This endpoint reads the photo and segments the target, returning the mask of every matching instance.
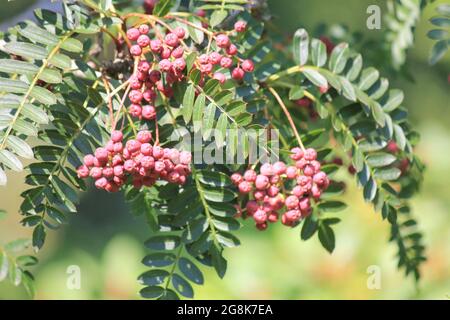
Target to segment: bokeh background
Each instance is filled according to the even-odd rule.
[[[426,9],[415,32],[415,44],[407,56],[415,82],[400,78],[393,81],[395,85],[405,91],[405,104],[409,109],[412,121],[423,137],[417,151],[427,165],[422,193],[413,202],[414,212],[425,235],[428,258],[422,269],[423,279],[417,287],[411,278],[406,279],[396,268],[395,246],[387,243],[390,228],[361,198],[361,193],[349,180],[349,188],[344,200],[351,206],[339,215],[343,221],[336,227],[337,237],[336,250],[330,256],[320,245],[316,237],[306,242],[300,241],[299,230],[275,227],[264,233],[257,232],[253,227],[245,226],[238,232],[243,245],[225,252],[229,262],[226,280],[220,280],[212,270],[203,268],[206,277],[205,286],[195,286],[196,299],[450,299],[450,287],[450,84],[447,78],[450,73],[450,56],[431,68],[426,61],[433,42],[425,37],[431,26],[428,20],[437,5],[446,1],[436,1]],[[33,270],[36,280],[38,299],[139,299],[137,275],[145,269],[139,262],[146,253],[142,243],[149,235],[144,223],[130,214],[121,197],[93,191],[83,195],[78,213],[72,216],[68,225],[58,232],[49,232],[46,247],[39,253],[40,265]],[[275,17],[274,23],[285,32],[293,32],[299,25],[313,31],[320,23],[343,23],[352,31],[361,31],[366,38],[381,39],[381,31],[366,29],[366,8],[371,4],[385,5],[383,0],[268,0]],[[8,188],[0,188],[0,207],[8,211],[8,217],[0,223],[0,244],[21,237],[30,237],[30,230],[19,226],[20,192],[25,188],[23,174],[9,173]],[[29,16],[32,8],[59,6],[58,2],[21,0],[12,1],[0,0],[0,30]],[[67,276],[66,269],[74,264],[81,268],[81,290],[68,290],[66,286]],[[381,267],[381,290],[371,290],[367,288],[368,268],[371,264]],[[0,286],[0,298],[27,299],[24,290],[3,282]]]

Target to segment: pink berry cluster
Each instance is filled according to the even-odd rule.
[[[226,34],[219,34],[215,37],[215,41],[218,51],[214,51],[208,54],[203,54],[198,57],[197,60],[201,74],[217,79],[222,85],[226,80],[226,75],[218,70],[223,69],[229,69],[231,73],[231,77],[235,80],[240,81],[244,78],[245,73],[250,73],[254,71],[254,64],[252,60],[248,59],[243,60],[237,57],[238,49],[236,45],[232,43],[229,36]],[[246,22],[242,21],[237,21],[234,26],[234,30],[238,33],[246,31]]]
[[[99,189],[103,189],[109,192],[115,192],[119,191],[120,187],[130,180],[135,188],[140,188],[143,186],[151,186],[159,179],[173,183],[183,185],[186,181],[187,177],[190,173],[191,153],[175,149],[165,148],[150,143],[152,139],[151,131],[143,130],[138,132],[135,139],[130,139],[124,145],[123,140],[123,135],[121,131],[113,131],[110,139],[104,147],[97,148],[94,154],[89,154],[84,157],[83,164],[77,169],[78,177],[83,178],[92,177],[95,181],[95,186]]]
[[[311,213],[311,200],[318,200],[323,192],[328,186],[330,182],[326,174],[321,170],[321,165],[317,158],[317,151],[311,148],[304,150],[300,148],[292,148],[291,159],[296,162],[289,165],[281,161],[272,164],[266,163],[261,166],[258,174],[255,170],[248,170],[242,175],[239,173],[232,174],[231,179],[233,183],[238,189],[241,195],[249,195],[250,198],[246,205],[247,216],[251,216],[254,220],[258,229],[263,230],[267,229],[269,222],[274,222],[278,221],[280,211],[284,212],[281,216],[281,223],[287,226],[294,226],[303,218],[307,216]]]

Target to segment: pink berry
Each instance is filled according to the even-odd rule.
[[[247,170],[244,174],[243,178],[245,178],[243,179],[249,182],[254,182],[256,181],[257,173],[253,170]]]
[[[88,177],[90,172],[89,168],[85,165],[81,165],[77,170],[77,174],[79,178],[86,178]]]
[[[241,68],[237,67],[238,68],[233,69],[232,74],[232,78],[239,81],[240,80],[242,80],[245,74],[243,70]]]
[[[149,30],[149,26],[145,24],[143,24],[139,26],[139,32],[142,34],[148,34]]]
[[[163,148],[162,148],[159,146],[154,146],[153,149],[153,157],[156,159],[160,159],[164,156],[164,152]]]
[[[160,71],[156,70],[153,70],[149,72],[149,79],[152,83],[156,83],[157,82],[161,79],[161,75]]]
[[[128,28],[126,35],[127,33],[127,38],[132,41],[136,41],[140,35],[140,33],[138,29],[136,28],[130,28],[129,30]]]
[[[163,71],[168,72],[172,68],[172,64],[169,59],[164,59],[159,62],[159,68]]]
[[[150,64],[146,61],[140,61],[138,65],[138,70],[141,72],[147,73],[150,69]]]
[[[242,69],[246,72],[253,72],[254,70],[254,65],[252,61],[247,59],[248,60],[244,60],[241,65]]]
[[[121,131],[115,130],[111,133],[111,138],[113,142],[121,142],[123,138],[123,133]]]
[[[89,155],[84,156],[83,160],[84,164],[88,167],[90,167],[94,166],[95,157],[91,154],[87,154]]]
[[[229,55],[233,56],[237,54],[238,53],[238,49],[236,45],[232,44],[229,44],[231,45],[227,48],[226,49],[226,53]]]
[[[249,193],[251,191],[252,187],[250,183],[246,181],[242,181],[238,186],[239,192],[245,194]]]
[[[209,63],[213,64],[214,65],[220,64],[220,63],[222,59],[222,55],[217,52],[212,52],[209,56]]]
[[[262,224],[266,222],[267,220],[267,215],[265,211],[260,209],[258,209],[253,215],[253,219],[255,220],[256,224]]]
[[[250,201],[248,201],[246,206],[247,212],[250,215],[252,215],[258,210],[259,206],[257,202],[252,200]]]
[[[233,184],[235,185],[239,185],[239,183],[243,181],[243,176],[241,174],[237,173],[233,173],[230,178]]]
[[[163,47],[161,54],[160,54],[162,59],[169,59],[171,55],[172,52],[171,49],[167,48],[168,47]]]
[[[165,36],[164,41],[168,46],[173,47],[177,47],[179,45],[180,41],[177,35],[173,33],[169,33]]]
[[[231,43],[230,40],[228,36],[223,34],[221,34],[217,36],[216,39],[217,46],[221,48],[227,48],[229,47]]]
[[[151,40],[150,43],[150,47],[151,51],[155,53],[159,53],[162,49],[163,48],[163,44],[160,40],[156,39],[157,40]]]
[[[255,199],[255,200],[260,201],[264,200],[265,196],[266,196],[266,192],[262,190],[256,190],[253,194],[253,195]]]
[[[143,143],[141,146],[141,153],[144,155],[149,156],[147,155],[152,155],[153,148],[152,147],[149,143]]]
[[[191,163],[192,159],[192,155],[191,153],[186,151],[182,151],[181,153],[180,151],[180,163],[185,165],[189,165]]]
[[[113,171],[115,176],[120,177],[122,177],[124,174],[123,166],[121,165],[116,165],[118,166],[114,166]]]
[[[180,46],[178,47],[171,51],[173,52],[171,54],[173,58],[181,58],[183,55],[184,54],[184,50],[182,46]]]
[[[135,117],[139,118],[141,115],[142,111],[142,107],[138,104],[133,104],[129,107],[129,111],[132,116]]]
[[[284,162],[278,161],[279,162],[275,162],[272,167],[274,174],[279,175],[284,174],[286,171],[286,166]]]
[[[184,39],[186,33],[184,29],[185,28],[179,27],[178,27],[174,29],[173,32],[179,39]]]
[[[99,162],[104,162],[108,160],[108,151],[104,148],[97,148],[95,152],[95,156]]]
[[[295,222],[299,220],[300,220],[301,216],[301,212],[298,210],[289,210],[289,211],[285,213],[286,219],[291,222]]]
[[[269,185],[269,179],[267,176],[263,175],[258,175],[256,178],[255,185],[258,190],[265,190]]]
[[[107,179],[103,177],[99,178],[99,179],[95,181],[95,186],[99,189],[104,189],[108,183]]]
[[[132,154],[138,151],[140,151],[141,143],[139,141],[132,139],[128,141],[127,141],[126,145],[126,149]]]
[[[134,56],[140,56],[142,54],[142,50],[140,46],[138,45],[132,45],[130,48],[130,54]]]
[[[288,209],[293,209],[297,208],[299,204],[299,198],[293,195],[292,196],[288,196],[285,201],[285,204]]]
[[[234,25],[234,30],[238,32],[243,32],[247,29],[246,28],[247,25],[245,21],[239,20],[241,21],[237,21]]]
[[[136,165],[134,161],[130,159],[130,160],[125,161],[123,167],[124,170],[131,173],[132,172],[134,171]]]
[[[142,48],[149,46],[150,42],[150,38],[146,35],[140,35],[137,40],[137,44]]]
[[[205,63],[207,64],[201,64],[200,67],[200,71],[205,74],[206,74],[210,73],[213,69],[213,65],[209,63]]]
[[[136,138],[139,142],[143,144],[145,143],[149,143],[151,141],[152,137],[152,136],[151,132],[147,130],[143,130],[138,132]]]
[[[274,173],[273,166],[269,163],[265,163],[261,166],[260,170],[261,174],[267,176],[272,176]]]
[[[174,66],[176,70],[181,71],[183,71],[185,69],[186,65],[186,63],[184,59],[182,58],[177,58],[173,63]]]
[[[220,65],[224,68],[230,68],[233,64],[233,60],[231,58],[227,57],[222,57],[221,62],[220,60]]]
[[[317,154],[316,150],[312,149],[313,148],[309,148],[307,149],[306,149],[304,154],[304,158],[309,161],[316,160],[317,156]]]
[[[107,168],[104,168],[102,174],[103,172],[103,176],[109,179],[113,178],[114,174],[114,172],[113,168],[109,167],[105,167]]]
[[[146,105],[142,107],[142,118],[144,118],[146,120],[152,120],[156,118],[156,110],[154,106],[150,105]]]
[[[129,96],[130,101],[135,104],[139,104],[141,101],[143,97],[142,92],[138,90],[131,90],[128,96]]]
[[[291,149],[291,153],[293,154],[290,155],[291,159],[296,160],[296,161],[301,159],[302,157],[303,159],[304,154],[302,149],[298,147],[294,147],[296,148]]]

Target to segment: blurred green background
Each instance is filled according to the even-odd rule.
[[[423,137],[417,152],[428,166],[422,192],[413,202],[414,212],[425,235],[428,258],[422,269],[423,277],[417,289],[412,279],[407,279],[396,268],[396,246],[387,243],[389,232],[388,224],[361,200],[361,193],[351,182],[344,200],[351,206],[339,216],[344,220],[337,227],[336,251],[331,256],[321,247],[316,237],[307,242],[301,242],[298,229],[290,230],[280,226],[270,228],[269,232],[259,233],[251,225],[245,226],[238,232],[243,246],[227,250],[228,270],[224,280],[220,280],[212,270],[203,268],[206,276],[205,286],[195,286],[196,299],[422,299],[450,299],[450,118],[449,114],[450,88],[447,77],[450,72],[450,60],[448,56],[433,68],[427,64],[428,53],[433,43],[424,36],[431,26],[428,20],[436,6],[445,1],[437,1],[426,8],[416,32],[415,46],[409,53],[408,58],[415,82],[399,79],[392,81],[405,92],[405,105],[410,109],[411,119]],[[135,218],[129,213],[120,196],[113,196],[98,192],[83,195],[78,214],[72,216],[70,223],[59,232],[49,232],[46,247],[39,254],[40,264],[35,270],[38,299],[136,299],[139,286],[136,280],[138,274],[145,269],[139,262],[146,253],[142,243],[149,236],[143,221]],[[287,33],[300,26],[312,30],[320,24],[344,23],[352,31],[362,31],[365,37],[379,39],[382,31],[371,31],[366,28],[366,10],[369,4],[381,4],[385,1],[347,0],[268,0],[275,17],[274,24]],[[0,188],[0,207],[8,211],[8,217],[0,225],[0,244],[21,237],[30,237],[30,230],[20,227],[18,209],[21,201],[19,195],[24,188],[23,174],[9,173],[8,188]],[[0,0],[0,24],[3,29],[10,18],[30,5],[59,5],[48,1]],[[67,268],[72,265],[81,267],[81,290],[67,290]],[[381,267],[381,290],[370,290],[367,286],[367,268],[372,265]],[[0,284],[0,298],[27,298],[24,291],[5,282]]]

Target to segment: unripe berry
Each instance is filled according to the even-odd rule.
[[[136,41],[140,35],[140,33],[138,29],[136,28],[130,28],[129,30],[128,28],[126,35],[127,33],[127,38],[131,41]]]
[[[227,57],[222,57],[221,62],[220,60],[220,65],[224,68],[230,68],[233,64],[233,60],[231,58]]]
[[[130,48],[130,54],[133,56],[140,56],[142,54],[142,50],[140,46],[138,45],[132,45]]]
[[[239,20],[241,21],[237,21],[234,25],[234,30],[238,32],[244,32],[246,28],[247,25],[245,21]]]
[[[228,48],[230,45],[231,44],[230,40],[228,36],[223,34],[221,34],[216,37],[216,43],[218,47],[223,48]]]
[[[237,67],[238,68],[233,69],[232,74],[232,78],[239,81],[240,80],[242,80],[245,74],[243,70],[241,68]]]
[[[168,46],[174,47],[177,47],[179,45],[180,41],[177,35],[173,33],[169,33],[165,36],[164,41]]]
[[[254,65],[252,61],[247,59],[248,60],[244,60],[241,65],[242,69],[246,72],[253,72],[254,70]]]

